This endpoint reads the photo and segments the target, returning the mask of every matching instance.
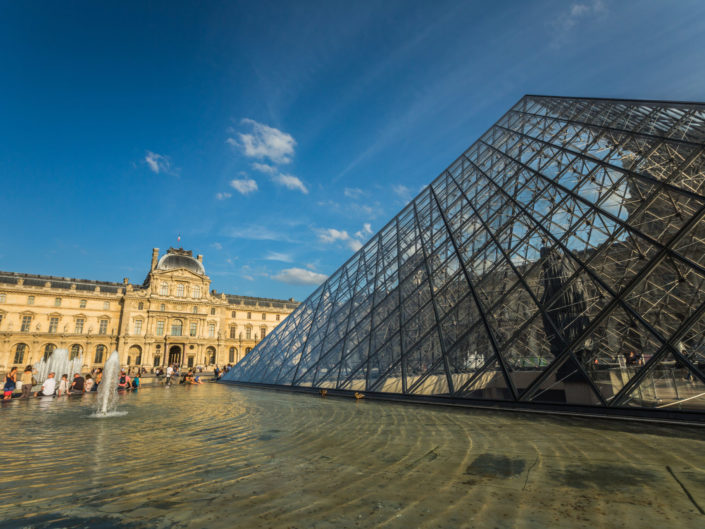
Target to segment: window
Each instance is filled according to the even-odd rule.
[[[237,326],[231,326],[229,331],[229,335],[231,339],[235,339],[237,336]]]
[[[58,297],[56,298],[55,299],[54,306],[57,307],[61,307],[62,299]]]
[[[82,308],[86,308],[87,304],[87,300],[83,299],[81,301],[80,299],[79,307]]]
[[[197,314],[198,312],[198,307],[196,306],[194,306],[192,310],[193,314]]]
[[[208,337],[212,338],[215,337],[215,324],[211,323],[208,326]]]
[[[174,336],[182,336],[182,332],[183,324],[181,320],[175,320],[172,322],[171,329],[171,335]]]
[[[73,331],[77,334],[81,334],[83,331],[84,323],[84,319],[82,318],[77,318],[75,324],[75,331]]]
[[[59,319],[58,317],[51,317],[50,320],[48,332],[51,333],[56,333],[57,331]]]
[[[0,314],[0,324],[2,323],[3,315],[4,314]]]
[[[245,354],[249,354],[252,349],[253,348],[248,347],[247,349],[246,347]]]
[[[107,301],[106,300],[103,304],[103,309],[105,310],[109,310],[110,308],[110,303]]]
[[[236,311],[232,311],[231,314],[231,318],[236,318]]]
[[[22,343],[18,344],[17,345],[15,351],[14,360],[13,364],[19,364],[23,363],[24,359],[24,356],[27,349],[27,345]]]
[[[33,295],[29,295],[31,296],[28,296],[27,304],[29,305],[33,305],[35,300],[35,297]]]
[[[144,303],[143,302],[139,302],[138,305],[138,310],[143,310],[144,306]]]
[[[263,313],[262,316],[262,320],[266,320],[266,313]]]
[[[216,313],[216,309],[215,308],[211,308],[210,314],[213,315],[217,314]]]
[[[163,320],[157,322],[156,330],[156,334],[159,336],[163,336],[164,335],[164,331],[165,323]]]
[[[44,349],[43,357],[45,361],[49,358],[56,348],[56,344],[47,344]]]
[[[249,327],[250,326],[246,327],[246,339],[251,339],[252,329],[253,328]]]
[[[197,323],[193,322],[190,325],[190,336],[194,337],[197,336]]]
[[[280,320],[280,316],[278,313],[275,318],[277,322],[278,321]]]
[[[99,334],[103,335],[107,334],[107,329],[108,321],[107,319],[103,319],[99,321]]]
[[[183,297],[185,288],[183,284],[178,284],[177,287],[177,291],[176,295],[179,297]]]
[[[236,348],[232,347],[229,350],[229,361],[230,363],[234,363],[235,361]]]
[[[142,328],[142,320],[137,320],[135,321],[134,330],[134,334],[138,334],[137,335],[141,334]]]
[[[166,310],[165,305],[166,304],[160,304],[160,311],[164,312]]]
[[[168,295],[169,292],[168,285],[167,283],[163,282],[160,287],[160,295]]]
[[[96,347],[94,359],[94,363],[101,363],[103,362],[103,358],[105,351],[105,346],[103,345],[97,345]]]
[[[260,329],[260,338],[263,339],[265,338],[267,332],[267,328],[266,326],[262,326]]]
[[[201,297],[201,290],[200,286],[195,286],[193,287],[192,296],[193,298],[198,299]]]
[[[0,303],[5,303],[6,301],[6,294],[2,293],[0,293]]]
[[[247,312],[247,319],[251,319],[251,312]]]
[[[22,319],[21,327],[20,332],[29,332],[30,330],[31,323],[32,319],[32,316],[23,316]]]
[[[82,347],[78,344],[74,344],[71,348],[70,353],[70,355],[69,359],[72,360],[78,358],[82,353]]]

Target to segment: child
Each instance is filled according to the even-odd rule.
[[[139,389],[140,383],[140,379],[139,372],[132,378],[131,383],[132,389],[135,390]]]
[[[65,394],[68,394],[69,391],[68,374],[63,374],[60,381],[57,396],[61,396]]]

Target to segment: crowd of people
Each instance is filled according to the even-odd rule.
[[[56,379],[56,373],[50,372],[41,384],[41,388],[34,392],[34,397],[80,395],[86,393],[97,392],[98,388],[103,381],[103,369],[96,368],[84,376],[78,373],[73,374],[73,379],[69,380],[69,374],[62,374],[60,379]],[[14,367],[6,374],[3,389],[3,400],[9,400],[13,398],[27,399],[31,397],[33,388],[39,384],[35,376],[35,371],[32,366],[28,364],[22,374],[18,374],[18,368]],[[154,371],[158,381],[168,386],[175,383],[192,385],[203,384],[203,369],[190,369],[181,372],[178,365],[173,364],[164,369],[160,367]],[[141,376],[146,370],[138,368],[132,373],[129,369],[122,368],[118,376],[117,383],[118,391],[133,391],[139,389],[141,382]],[[217,381],[233,367],[230,363],[221,368],[216,365],[213,371],[215,381]],[[19,379],[21,391],[17,393]]]

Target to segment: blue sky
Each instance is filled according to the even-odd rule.
[[[705,101],[705,1],[623,1],[447,2],[381,1],[337,2],[17,2],[0,2],[0,216],[0,270],[141,283],[148,270],[152,247],[182,246],[204,255],[205,268],[219,292],[303,300],[324,280],[525,93],[564,95]]]

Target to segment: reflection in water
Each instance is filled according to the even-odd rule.
[[[365,527],[513,527],[519,519],[524,527],[615,527],[634,526],[644,520],[669,527],[701,527],[704,519],[695,504],[705,506],[705,445],[701,430],[657,426],[555,418],[314,397],[209,384],[196,387],[144,388],[137,394],[121,395],[120,406],[129,414],[103,421],[89,420],[96,397],[52,400],[47,410],[41,398],[2,406],[3,423],[18,433],[0,446],[2,487],[0,497],[4,512],[0,527],[84,527],[90,518],[93,527],[322,527],[326,528]],[[692,502],[674,476],[689,490]]]

